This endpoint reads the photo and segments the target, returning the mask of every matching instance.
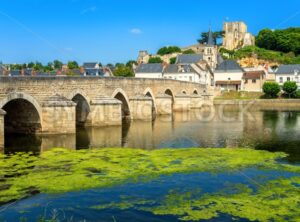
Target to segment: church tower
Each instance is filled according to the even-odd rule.
[[[203,57],[203,58],[210,66],[213,71],[216,68],[218,60],[217,61],[218,56],[218,52],[213,35],[213,33],[210,28],[208,34],[208,38],[207,42],[205,46]]]

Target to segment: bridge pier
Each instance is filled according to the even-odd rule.
[[[166,94],[161,94],[157,95],[156,99],[157,115],[171,115],[172,113],[172,108],[173,102],[172,97]]]
[[[131,119],[136,120],[147,120],[151,121],[153,117],[153,102],[152,98],[148,97],[140,96],[134,96],[136,97],[132,97],[129,99],[130,113]]]
[[[203,103],[203,98],[199,95],[191,95],[191,109],[198,109],[202,107]]]
[[[97,127],[106,126],[117,126],[122,125],[122,102],[116,99],[104,96],[101,96],[91,101],[90,108],[90,113],[87,120],[87,126]]]
[[[4,117],[6,113],[4,110],[0,109],[0,152],[1,154],[4,149],[4,135],[5,137],[4,132]]]
[[[175,111],[189,111],[191,108],[191,97],[189,95],[182,93],[175,95],[175,99],[173,109]]]
[[[69,100],[64,97],[57,95],[51,97],[43,103],[42,108],[42,134],[76,134],[76,104],[72,101]]]

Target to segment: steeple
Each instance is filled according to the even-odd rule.
[[[215,42],[213,36],[213,31],[212,33],[211,29],[210,27],[208,34],[208,38],[207,45],[214,46],[215,44]]]

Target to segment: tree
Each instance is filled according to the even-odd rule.
[[[38,71],[42,71],[44,68],[42,64],[43,63],[37,62],[36,62],[33,68],[34,70]]]
[[[68,64],[68,68],[71,69],[78,69],[79,67],[78,63],[75,61],[69,61]]]
[[[60,70],[61,68],[62,70],[63,63],[62,62],[58,60],[54,60],[53,63],[54,69]]]
[[[129,60],[126,64],[126,66],[131,68],[134,66],[132,65],[137,65],[137,62],[134,60]]]
[[[169,64],[175,64],[177,59],[176,57],[172,57],[174,58],[170,58],[169,62],[171,63]]]
[[[288,95],[290,99],[291,96],[294,96],[298,88],[297,83],[293,81],[288,81],[284,83],[283,88],[284,93]]]
[[[214,43],[217,45],[218,40],[223,38],[225,34],[225,32],[223,31],[217,31],[212,33],[214,34],[213,35]],[[197,40],[199,44],[207,44],[208,40],[209,32],[202,32],[201,35],[200,39]]]
[[[158,50],[157,54],[162,56],[165,55],[175,53],[180,53],[181,51],[181,49],[179,47],[175,46],[171,46],[167,47],[163,47]]]
[[[266,96],[266,97],[271,98],[275,98],[277,97],[279,92],[280,92],[280,87],[278,83],[274,82],[265,82],[263,86],[263,90]]]
[[[287,53],[292,52],[296,55],[300,55],[300,28],[287,28],[289,29],[280,30],[276,30],[264,29],[260,31],[256,38],[256,45],[261,48]]]
[[[49,72],[55,70],[53,68],[54,66],[52,62],[50,62],[44,67],[44,71],[47,72]]]
[[[190,49],[183,51],[183,54],[196,54],[196,53],[193,49]]]
[[[118,67],[117,65],[113,72],[114,76],[125,77],[132,77],[134,76],[134,72],[133,72],[132,68],[128,67],[124,65],[119,65]]]
[[[28,63],[27,67],[30,68],[34,68],[35,64],[36,63],[31,62],[29,63]]]
[[[162,63],[163,62],[161,58],[159,57],[151,57],[148,62],[148,63],[152,64],[150,63]]]

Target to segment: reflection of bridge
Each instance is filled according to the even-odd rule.
[[[4,131],[8,133],[12,132],[17,133],[67,134],[76,132],[76,125],[97,126],[122,125],[122,118],[150,120],[156,115],[170,115],[174,111],[182,111],[194,108],[201,108],[203,99],[202,96],[206,91],[206,86],[194,83],[170,80],[157,79],[111,78],[85,77],[86,78],[70,77],[1,77],[0,80],[0,121],[1,145],[3,146]]]

